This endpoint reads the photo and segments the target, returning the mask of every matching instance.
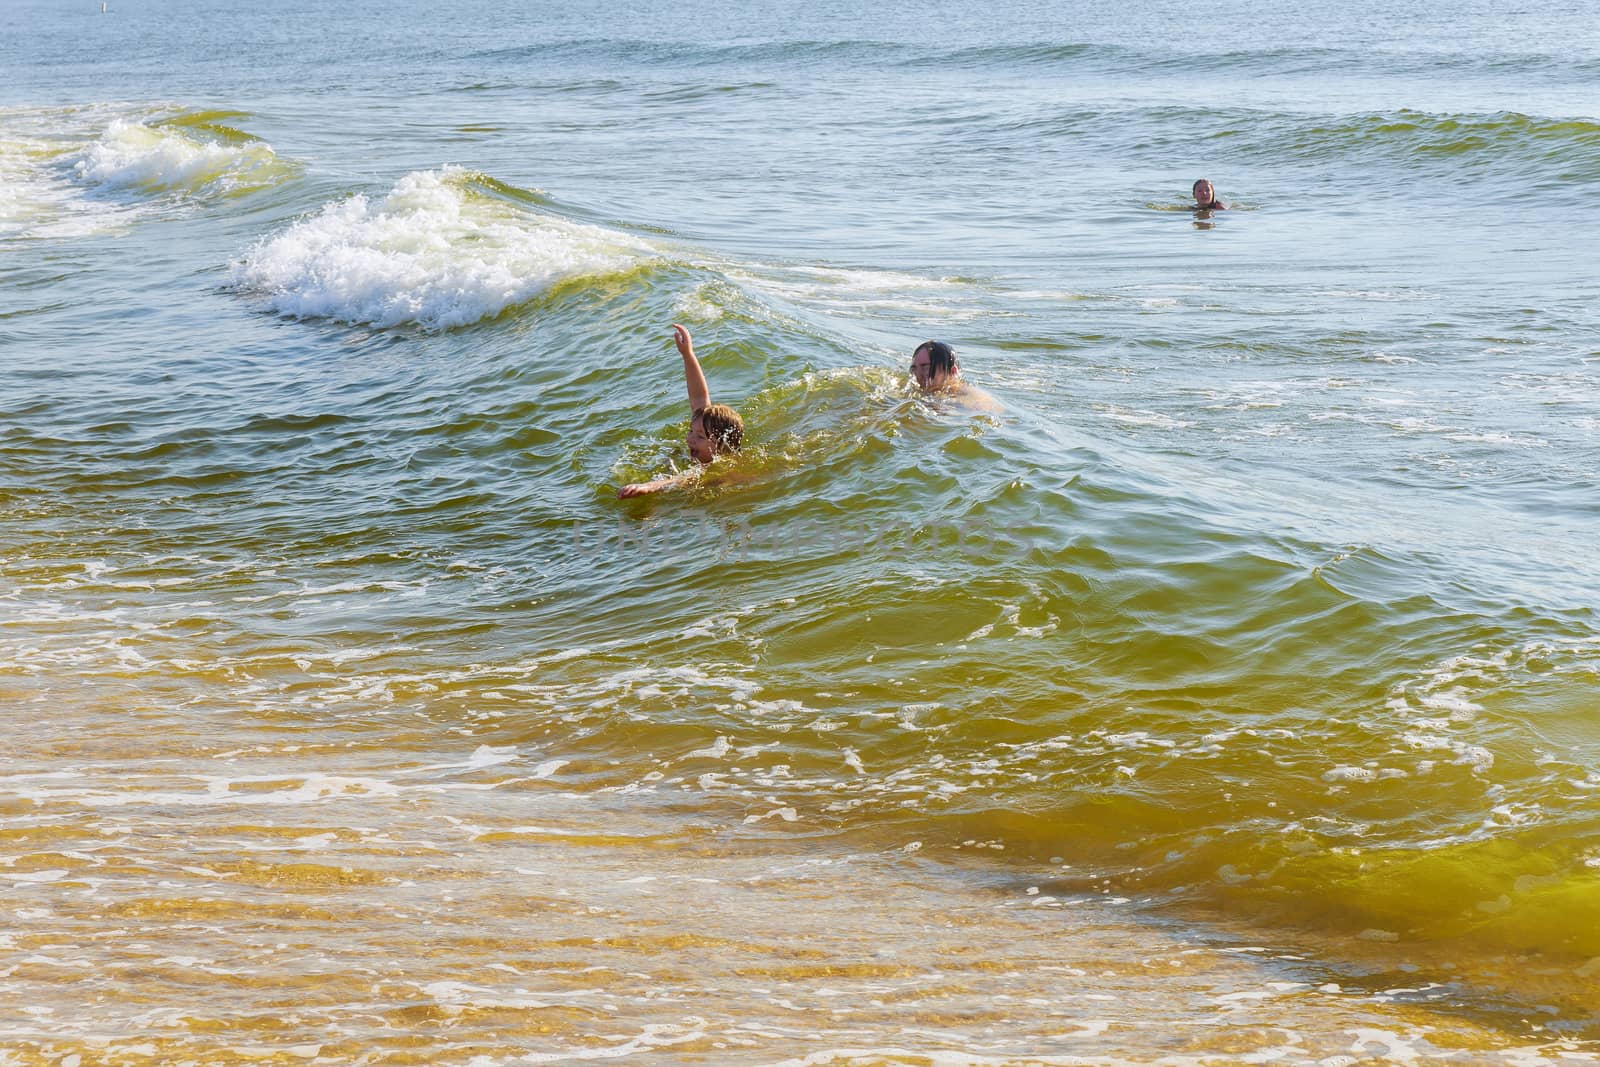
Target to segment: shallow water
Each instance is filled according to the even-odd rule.
[[[1327,11],[1314,22],[1253,5],[1199,24],[1181,7],[822,8],[379,6],[117,4],[108,12],[24,1],[0,57],[0,494],[0,690],[10,711],[0,778],[2,1062],[543,1062],[635,1056],[691,1062],[1541,1062],[1594,1055],[1600,927],[1595,530],[1600,380],[1588,222],[1600,177],[1600,32],[1577,6],[1510,19],[1489,5]],[[746,415],[746,454],[689,491],[619,503],[617,486],[682,467],[685,410],[669,322],[693,329],[714,393]],[[1005,410],[981,413],[907,389],[909,350],[940,336]],[[1184,204],[1202,173],[1236,209],[1199,219]]]

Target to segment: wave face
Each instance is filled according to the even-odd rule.
[[[230,269],[232,284],[264,294],[269,306],[282,314],[385,326],[416,324],[433,330],[456,327],[491,318],[563,282],[629,271],[649,254],[642,244],[621,234],[521,210],[495,195],[483,175],[456,168],[405,175],[381,200],[358,195],[332,204],[260,243]]]

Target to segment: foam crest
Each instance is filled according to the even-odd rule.
[[[80,180],[104,187],[156,193],[223,194],[274,185],[290,173],[290,168],[278,159],[270,144],[222,127],[211,128],[222,135],[214,139],[191,135],[182,129],[119,118],[111,123],[102,136],[74,163],[73,172]]]
[[[480,177],[457,167],[408,174],[380,201],[357,195],[331,205],[257,245],[231,268],[231,280],[235,285],[266,294],[270,306],[283,314],[389,326],[412,323],[431,329],[458,327],[497,315],[569,279],[623,272],[636,264],[649,250],[621,234],[517,209],[479,186]]]

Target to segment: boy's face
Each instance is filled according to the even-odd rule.
[[[948,372],[942,368],[934,372],[931,365],[931,354],[927,346],[921,346],[914,353],[911,366],[911,372],[919,387],[928,390],[937,390],[943,388],[948,382]]]
[[[705,434],[701,415],[695,415],[692,419],[690,428],[686,438],[688,449],[693,459],[697,462],[703,464],[710,464],[715,456],[715,448],[710,438]]]

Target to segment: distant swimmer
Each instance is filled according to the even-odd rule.
[[[1196,210],[1228,210],[1228,204],[1217,199],[1214,186],[1209,180],[1202,178],[1195,181],[1193,185],[1193,193],[1196,203]]]
[[[922,343],[915,349],[912,357],[911,372],[919,388],[925,392],[951,396],[966,406],[986,411],[1002,411],[1002,406],[991,394],[963,380],[953,347],[944,342],[930,340]]]
[[[701,466],[710,465],[718,455],[738,451],[743,439],[743,422],[740,415],[728,405],[710,403],[708,384],[693,349],[691,335],[682,325],[673,324],[672,330],[675,343],[683,361],[691,418],[686,444],[693,459]],[[668,477],[624,486],[618,493],[619,498],[638,497],[691,482],[699,476],[697,468]]]

